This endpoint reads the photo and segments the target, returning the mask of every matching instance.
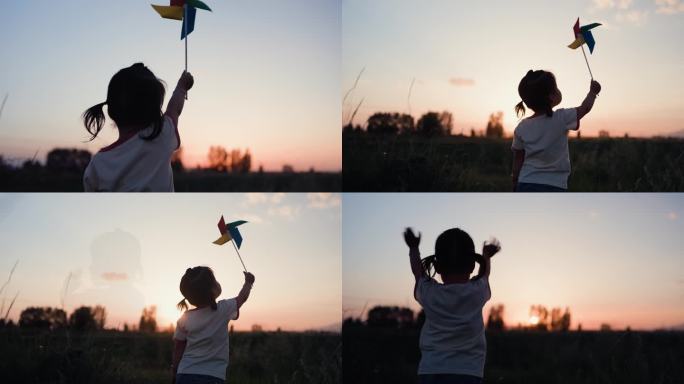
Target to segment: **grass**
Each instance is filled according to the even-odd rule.
[[[345,191],[408,191],[413,192],[436,191],[512,191],[510,177],[512,158],[510,139],[493,139],[456,136],[428,138],[412,136],[378,136],[363,134],[345,134],[343,138],[343,174]],[[659,192],[684,191],[684,140],[670,139],[593,138],[569,140],[572,171],[569,180],[569,190],[580,192]]]
[[[172,335],[168,333],[147,334],[134,332],[102,331],[82,334],[63,331],[35,331],[16,328],[0,330],[0,370],[3,383],[133,383],[170,383],[172,376],[170,369],[172,350]],[[251,333],[235,332],[230,337],[230,358],[227,383],[259,384],[264,383],[314,383],[329,384],[341,382],[341,342],[339,334],[319,333],[265,332]]]
[[[612,383],[631,384],[651,383],[656,384],[684,383],[684,332],[578,332],[556,333],[525,331],[487,332],[487,353],[484,383],[519,384],[547,383],[552,384],[608,384]],[[371,329],[364,327],[348,327],[343,330],[344,379],[350,383],[417,383],[417,367],[421,356],[418,347],[419,329]]]

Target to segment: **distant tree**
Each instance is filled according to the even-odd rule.
[[[504,315],[504,304],[499,304],[491,307],[488,317],[486,327],[488,330],[501,331],[505,330]]]
[[[23,171],[34,172],[39,171],[43,168],[41,163],[33,159],[28,159],[23,162],[21,168]]]
[[[293,166],[288,164],[284,164],[282,169],[282,173],[294,173],[295,171],[294,167]]]
[[[489,138],[504,138],[503,119],[503,112],[499,111],[490,115],[485,134]]]
[[[156,306],[151,306],[143,309],[143,311],[140,319],[138,328],[140,332],[156,332],[157,328],[156,313]]]
[[[77,149],[61,149],[57,148],[50,151],[47,156],[46,167],[49,171],[59,172],[82,173],[85,169],[90,161],[92,155],[89,151]]]
[[[172,154],[171,161],[171,166],[173,170],[177,172],[181,172],[184,171],[185,167],[183,163],[183,149],[184,148],[180,147]]]
[[[261,325],[257,324],[253,324],[251,328],[251,331],[254,332],[263,332],[263,327]]]
[[[367,133],[372,134],[395,135],[400,133],[403,134],[410,134],[415,132],[414,118],[408,114],[392,113],[384,113],[378,112],[369,117],[367,121]]]
[[[544,331],[548,330],[549,325],[548,322],[549,313],[546,307],[539,305],[532,305],[530,309],[530,318],[536,318],[536,324],[531,324],[531,327],[538,330],[544,330]]]
[[[426,136],[449,136],[453,127],[453,117],[451,113],[446,111],[441,113],[435,112],[428,112],[421,116],[416,125],[416,132],[421,135]]]
[[[569,308],[566,307],[563,313],[560,308],[553,308],[551,312],[551,320],[550,329],[553,331],[568,331],[570,327],[571,317],[570,313]]]
[[[476,132],[474,128],[471,128],[470,131],[470,137],[474,137],[473,138],[477,136]]]
[[[208,158],[209,164],[209,168],[216,171],[220,172],[224,172],[228,171],[229,167],[228,158],[228,153],[224,147],[218,146],[211,146],[209,150]]]
[[[611,325],[606,323],[602,323],[600,326],[600,331],[607,332],[611,331],[612,329]]]
[[[409,327],[413,325],[413,311],[409,308],[393,306],[376,306],[368,311],[367,320],[367,325],[373,327],[398,328]]]
[[[609,131],[605,130],[600,130],[598,134],[598,137],[601,138],[609,138],[610,136],[610,135]]]
[[[264,169],[263,165],[259,165],[258,172],[258,173],[262,174],[264,173]]]
[[[34,328],[39,328],[56,329],[65,327],[67,323],[66,313],[61,309],[49,307],[30,307],[23,310],[20,315],[19,322],[19,327]]]
[[[78,331],[84,331],[100,329],[104,329],[105,311],[104,307],[98,306],[94,307],[82,306],[73,311],[69,318],[69,327]]]
[[[231,151],[230,164],[230,168],[231,172],[235,173],[239,173],[243,174],[251,172],[251,155],[249,149],[246,149],[244,155],[243,155],[239,149],[235,149]]]

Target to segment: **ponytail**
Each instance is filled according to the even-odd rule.
[[[423,258],[421,261],[421,265],[425,274],[430,277],[434,276],[436,272],[435,265],[436,261],[436,257],[437,256],[434,255]]]
[[[184,297],[177,305],[178,310],[181,311],[187,311],[188,309],[188,305]]]
[[[521,101],[515,107],[516,116],[520,117],[524,117],[525,115],[526,110],[525,109],[524,103],[525,102]]]
[[[103,127],[105,122],[105,116],[103,110],[104,105],[108,102],[103,102],[92,107],[88,109],[84,112],[82,116],[86,130],[91,134],[90,142],[95,139]]]

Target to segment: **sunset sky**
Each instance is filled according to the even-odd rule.
[[[343,198],[343,315],[359,317],[365,305],[368,310],[375,305],[397,305],[420,309],[412,296],[413,284],[407,249],[402,237],[402,230],[408,225],[423,233],[420,249],[423,257],[433,254],[435,238],[447,228],[458,227],[472,235],[479,253],[483,242],[493,236],[500,240],[503,250],[493,258],[490,282],[493,296],[485,308],[485,316],[491,304],[505,304],[505,320],[508,325],[528,324],[530,306],[536,304],[552,307],[570,307],[574,329],[580,322],[584,329],[596,329],[604,322],[616,328],[650,329],[684,325],[684,197],[678,194],[588,194],[540,195],[484,194],[346,194]]]
[[[254,0],[241,2],[207,0],[214,12],[198,11],[195,30],[189,37],[189,69],[196,81],[179,124],[186,163],[190,165],[204,162],[211,145],[252,150],[254,168],[262,165],[268,170],[280,170],[286,162],[299,170],[317,169],[339,171],[341,167],[340,139],[340,7],[337,0]],[[3,3],[4,20],[0,25],[3,43],[0,65],[0,101],[9,94],[0,122],[0,153],[6,158],[31,158],[37,152],[40,160],[54,147],[81,147],[94,151],[114,141],[118,135],[109,120],[100,138],[91,143],[83,144],[88,137],[79,117],[85,109],[105,100],[109,80],[118,70],[141,61],[167,83],[167,101],[184,67],[184,43],[180,40],[181,22],[160,18],[149,4],[168,5],[168,0],[68,1],[36,0]]]
[[[244,219],[250,222],[239,227],[244,239],[240,252],[249,271],[255,274],[256,280],[251,296],[242,309],[240,318],[232,324],[239,330],[250,329],[253,324],[260,324],[264,329],[307,330],[341,325],[340,195],[331,194],[255,194],[127,195],[1,194],[0,199],[0,281],[5,282],[13,264],[20,260],[11,282],[1,296],[6,308],[14,295],[19,292],[18,300],[10,313],[10,318],[17,320],[21,310],[29,306],[61,306],[62,291],[69,274],[73,276],[64,302],[68,314],[79,305],[104,305],[108,311],[108,327],[121,327],[124,322],[137,324],[143,305],[157,305],[159,326],[166,327],[180,316],[174,305],[182,298],[178,285],[187,268],[202,265],[210,266],[223,288],[222,298],[236,297],[244,281],[241,265],[231,244],[220,246],[211,243],[220,236],[216,225],[221,214],[229,221]]]
[[[365,67],[359,83],[343,106],[343,115],[347,118],[358,102],[365,99],[354,122],[363,124],[369,115],[378,111],[410,112],[416,119],[428,110],[449,110],[454,116],[454,133],[469,133],[470,128],[484,129],[490,112],[504,111],[504,129],[510,134],[517,123],[513,108],[520,100],[517,91],[518,83],[529,69],[544,69],[554,72],[563,95],[562,108],[579,106],[589,89],[590,77],[581,51],[566,48],[574,40],[572,27],[578,16],[583,25],[598,21],[604,25],[593,30],[596,41],[594,53],[588,57],[595,79],[604,86],[594,109],[581,124],[585,135],[596,136],[599,130],[608,130],[614,135],[649,136],[684,131],[684,117],[681,112],[684,101],[684,51],[679,48],[684,31],[684,2],[677,0],[608,0],[554,1],[526,0],[457,1],[435,0],[414,1],[378,0],[343,0],[343,38],[342,93],[351,89],[358,74]],[[410,84],[415,77],[415,83],[408,103]]]

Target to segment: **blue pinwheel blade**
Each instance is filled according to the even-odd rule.
[[[591,32],[590,31],[586,31],[581,33],[590,51],[590,55],[593,51],[595,45],[595,41]]]
[[[183,19],[181,36],[181,40],[185,39],[188,35],[194,31],[195,23],[195,19],[197,10],[194,7],[186,6],[185,15],[186,20]],[[186,32],[186,25],[188,30],[186,34]]]
[[[237,227],[230,227],[229,225],[228,229],[228,233],[229,232],[238,249],[241,247],[242,239],[242,237]]]

